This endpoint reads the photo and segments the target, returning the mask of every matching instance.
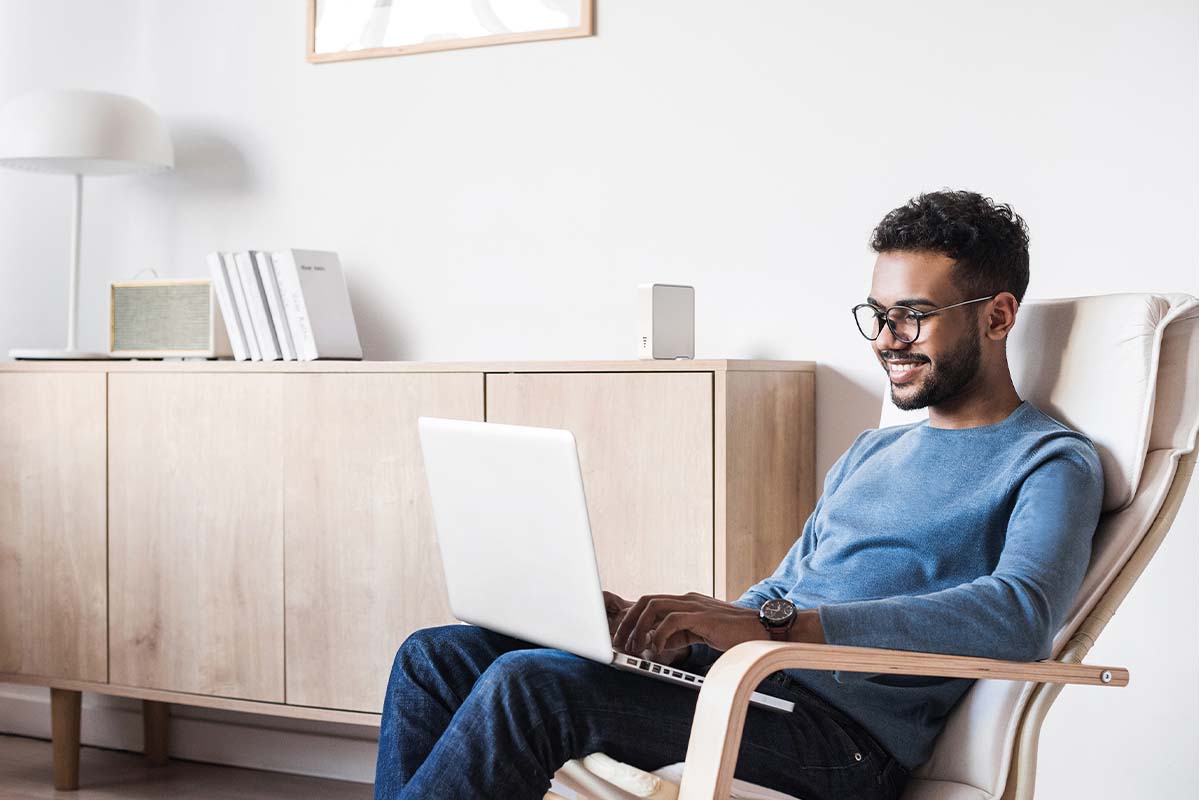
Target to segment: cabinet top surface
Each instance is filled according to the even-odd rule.
[[[245,372],[296,373],[421,372],[610,372],[645,371],[703,372],[744,371],[787,371],[810,372],[815,371],[815,362],[805,361],[707,359],[693,360],[538,361],[423,362],[413,361],[239,361],[227,360],[165,361],[143,360],[51,361],[23,360],[0,360],[0,372]]]

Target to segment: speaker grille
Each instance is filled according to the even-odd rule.
[[[210,288],[208,284],[171,284],[173,285],[113,286],[113,351],[140,350],[169,350],[202,351],[210,348]]]

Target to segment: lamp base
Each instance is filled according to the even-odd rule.
[[[92,352],[76,350],[56,349],[11,349],[8,356],[15,360],[110,360],[114,357],[107,353]]]

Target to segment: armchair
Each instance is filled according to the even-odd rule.
[[[1009,345],[1010,365],[1019,394],[1052,416],[1089,436],[1098,448],[1105,474],[1105,496],[1089,567],[1069,618],[1055,635],[1052,660],[1030,663],[826,645],[747,642],[730,649],[711,668],[699,697],[685,762],[647,773],[600,756],[567,763],[556,778],[587,800],[630,800],[636,798],[702,800],[794,800],[798,799],[732,778],[750,692],[767,675],[784,667],[979,678],[952,712],[929,760],[914,772],[903,800],[1032,800],[1039,733],[1049,707],[1067,683],[1117,687],[1128,683],[1127,670],[1080,663],[1153,555],[1176,516],[1196,464],[1197,418],[1197,299],[1187,295],[1122,294],[1024,303]],[[918,419],[921,412],[898,412],[885,397],[881,427]]]

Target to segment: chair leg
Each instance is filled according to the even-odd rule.
[[[168,764],[168,737],[169,703],[143,700],[144,755],[151,766],[162,766]]]
[[[51,727],[53,759],[54,789],[59,790],[77,790],[79,783],[80,736],[81,716],[81,691],[76,691],[51,688]]]

